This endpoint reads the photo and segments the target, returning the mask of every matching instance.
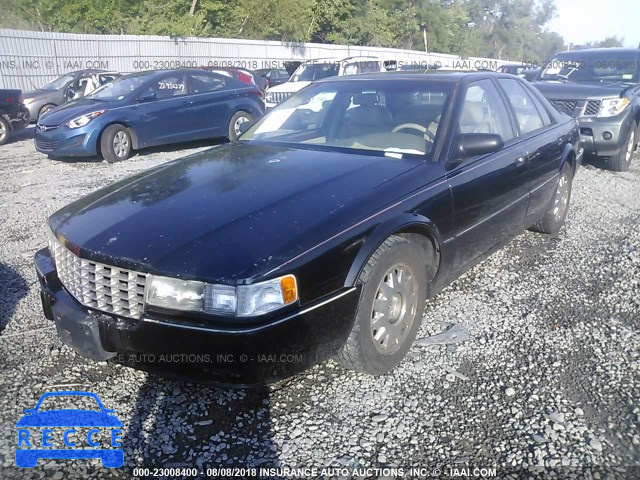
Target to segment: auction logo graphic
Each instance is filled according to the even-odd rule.
[[[115,415],[115,410],[105,408],[97,395],[89,392],[75,391],[57,391],[43,394],[33,409],[25,409],[25,415],[16,424],[18,431],[18,444],[15,455],[16,465],[21,468],[31,468],[36,466],[39,459],[100,459],[104,467],[117,468],[123,465],[124,455],[121,443],[121,428],[123,424]],[[82,409],[46,409],[41,408],[44,401],[56,400],[60,397],[67,397],[66,400],[82,400],[93,399],[100,410]],[[55,443],[63,444],[66,448],[55,448]],[[106,448],[100,443],[108,443],[111,448]],[[56,433],[61,433],[57,439],[54,435],[54,428]]]

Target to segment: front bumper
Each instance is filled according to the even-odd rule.
[[[60,156],[97,156],[97,144],[100,130],[90,123],[85,126],[75,129],[70,129],[64,125],[60,125],[43,131],[41,125],[37,124],[35,130],[35,146],[38,151],[49,155]]]
[[[613,118],[609,119],[605,122],[592,117],[584,117],[578,118],[580,128],[581,146],[585,149],[585,153],[589,155],[604,156],[611,156],[618,155],[622,149],[626,146],[625,142],[633,125],[633,120],[629,114],[628,118],[619,119]]]
[[[296,374],[336,353],[343,345],[353,325],[360,293],[359,288],[346,288],[332,295],[299,308],[265,324],[239,326],[235,328],[208,328],[168,322],[146,315],[139,320],[131,320],[97,312],[84,307],[64,289],[59,280],[50,252],[45,248],[35,254],[36,271],[41,287],[41,296],[45,317],[55,321],[58,334],[62,341],[84,356],[101,361],[111,359],[134,367],[169,375],[224,384],[248,385],[265,384]]]

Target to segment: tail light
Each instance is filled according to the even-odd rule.
[[[251,92],[248,93],[257,94],[262,98],[266,97],[265,96],[265,94],[260,88],[256,88],[249,91]]]
[[[23,104],[24,102],[24,98],[22,94],[19,97],[18,102],[19,104]]]
[[[255,84],[252,75],[249,74],[241,71],[237,71],[237,79],[244,83],[249,84]]]

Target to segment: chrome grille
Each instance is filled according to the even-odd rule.
[[[142,273],[127,270],[94,262],[78,257],[54,238],[50,239],[50,250],[54,258],[59,279],[68,292],[79,302],[87,307],[125,317],[139,319],[144,312],[144,299],[147,275]]]
[[[281,103],[294,94],[290,92],[269,92],[271,97],[272,102],[277,104]]]
[[[601,104],[601,100],[589,100],[586,104],[584,111],[584,115],[587,116],[594,116],[598,114]]]
[[[551,103],[560,111],[569,115],[574,115],[576,108],[577,104],[577,100],[551,100]]]

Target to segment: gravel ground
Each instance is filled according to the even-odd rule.
[[[640,466],[640,163],[636,162],[631,171],[619,174],[586,165],[575,180],[568,224],[556,238],[526,232],[429,302],[419,339],[445,332],[415,346],[404,363],[390,375],[376,378],[345,371],[331,361],[269,389],[229,390],[163,379],[111,363],[97,363],[81,358],[59,342],[51,323],[42,316],[32,257],[47,241],[46,217],[63,205],[117,179],[205,147],[201,144],[179,150],[151,151],[122,163],[52,161],[34,151],[29,129],[0,150],[0,464],[0,478],[130,477],[132,467],[189,467],[250,466],[298,468],[403,466],[415,466],[437,468],[451,476],[469,466],[496,468],[498,477],[520,476],[524,467],[541,476],[601,478],[629,478],[640,471],[612,467]],[[13,465],[16,442],[15,423],[43,392],[62,385],[93,391],[124,423],[125,470],[106,470],[96,461],[58,463],[45,460],[32,470],[19,470]]]

